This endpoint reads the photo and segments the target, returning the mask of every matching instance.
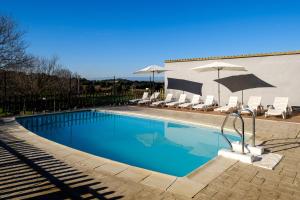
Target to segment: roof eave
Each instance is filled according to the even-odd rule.
[[[216,56],[199,58],[195,58],[179,59],[171,59],[163,61],[166,63],[181,62],[201,61],[210,60],[230,59],[243,58],[259,57],[274,56],[289,55],[300,54],[300,50],[295,50],[297,51],[278,52],[266,53],[250,54],[246,54],[230,56]]]

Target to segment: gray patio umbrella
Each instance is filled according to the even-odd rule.
[[[239,75],[231,76],[214,80],[215,81],[220,84],[224,85],[226,87],[232,92],[242,91],[242,104],[243,102],[243,90],[256,88],[269,87],[276,87],[264,81],[253,74],[242,74],[244,75]]]
[[[202,86],[203,84],[198,82],[190,81],[182,79],[168,78],[168,87],[166,88],[171,89],[180,90],[188,92],[195,94],[203,95],[202,94]]]
[[[218,80],[220,77],[220,71],[247,71],[244,66],[234,65],[229,63],[221,62],[214,62],[202,66],[191,68],[194,70],[199,71],[197,72],[202,72],[217,71],[218,75]],[[220,84],[218,84],[218,104],[220,104]]]

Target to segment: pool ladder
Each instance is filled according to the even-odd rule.
[[[244,122],[243,118],[240,113],[231,113],[225,116],[227,117],[225,118],[221,127],[221,131],[222,135],[226,140],[232,149],[233,149],[232,145],[230,141],[226,136],[224,133],[224,126],[225,126],[227,122],[229,117],[233,116],[234,117],[233,122],[233,127],[237,134],[241,137],[242,145],[242,154],[246,153],[245,152],[245,135],[244,131],[245,127],[244,126]],[[252,146],[255,147],[255,121],[256,113],[251,110],[247,108],[242,110],[243,111],[249,111],[252,116]],[[239,118],[241,122],[241,129],[242,127],[241,133],[236,127],[236,120]]]

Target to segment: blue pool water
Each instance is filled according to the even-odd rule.
[[[167,121],[149,119],[109,113],[88,111],[76,112],[17,118],[17,121],[26,128],[35,133],[43,137],[61,144],[102,157],[121,162],[131,165],[176,176],[184,176],[207,162],[216,156],[219,149],[229,147],[225,140],[218,130],[204,127],[186,125]],[[229,140],[238,140],[239,138],[228,134]]]

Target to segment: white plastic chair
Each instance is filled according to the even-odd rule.
[[[283,119],[286,119],[288,112],[288,97],[275,97],[273,105],[270,109],[269,107],[265,114],[265,117],[272,116],[279,116],[281,115]]]
[[[192,107],[193,109],[202,110],[207,109],[213,106],[215,101],[214,100],[214,96],[210,95],[207,95],[206,98],[205,102],[203,104],[199,104]]]
[[[238,105],[238,97],[236,96],[230,96],[228,104],[225,106],[224,106],[214,109],[214,111],[227,112],[234,110],[236,110]]]
[[[180,104],[182,104],[186,102],[186,94],[181,94],[178,101],[167,103],[166,106],[170,107],[174,107]]]
[[[256,116],[258,110],[260,110],[261,102],[262,97],[260,96],[250,96],[248,102],[246,106],[244,106],[243,104],[242,109],[240,113],[243,114],[249,114],[250,112],[246,110],[243,110],[247,108],[248,109],[255,113]]]
[[[149,93],[148,92],[144,92],[142,98],[129,100],[130,103],[136,103],[142,100],[144,100],[148,99],[148,95]]]
[[[201,102],[200,95],[193,95],[192,101],[187,103],[180,104],[179,107],[181,108],[185,108],[197,105],[198,104]]]
[[[137,103],[140,104],[145,104],[150,103],[156,100],[160,94],[160,92],[155,92],[151,95],[150,99],[141,100]]]
[[[164,105],[164,104],[172,102],[173,96],[172,92],[171,94],[170,92],[169,95],[168,93],[165,99],[165,100],[153,102],[151,105],[151,106],[155,106]]]

